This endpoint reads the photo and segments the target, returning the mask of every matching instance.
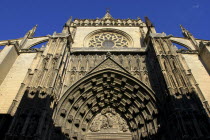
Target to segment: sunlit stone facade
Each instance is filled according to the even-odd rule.
[[[155,140],[210,139],[209,111],[210,93],[210,79],[209,75],[210,71],[210,40],[196,39],[191,33],[181,26],[184,37],[176,37],[162,33],[157,33],[154,26],[146,16],[145,21],[139,19],[114,19],[108,11],[103,18],[91,19],[69,19],[65,24],[61,33],[55,33],[51,35],[38,37],[34,37],[36,26],[27,32],[23,38],[0,41],[0,45],[5,47],[0,53],[0,139],[12,140],[21,139],[29,140],[33,139],[46,140],[64,140],[68,139],[83,140]],[[44,42],[47,44],[39,48],[32,47]],[[175,45],[175,43],[184,46],[179,50]]]

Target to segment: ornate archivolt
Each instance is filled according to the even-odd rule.
[[[91,33],[85,38],[84,45],[85,47],[100,48],[125,48],[132,47],[133,43],[132,38],[126,33],[122,31],[114,29],[100,29],[102,30],[98,30]]]
[[[61,127],[63,132],[67,137],[77,139],[85,139],[85,137],[88,133],[92,133],[105,132],[103,131],[114,129],[121,133],[126,133],[130,132],[135,140],[142,138],[146,138],[156,134],[159,128],[157,114],[158,116],[157,103],[154,93],[145,85],[127,73],[120,72],[115,70],[107,69],[103,69],[89,74],[80,80],[69,89],[63,96],[60,100],[55,113],[54,114],[55,125]]]

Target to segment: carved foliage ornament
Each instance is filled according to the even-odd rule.
[[[128,132],[129,130],[126,121],[122,118],[121,118],[119,114],[115,112],[115,110],[109,107],[104,109],[94,118],[94,119],[91,124],[90,129],[91,132],[109,132],[113,133],[118,132]]]
[[[98,48],[102,47],[113,48],[123,47],[127,48],[129,46],[129,42],[127,38],[124,36],[120,34],[111,32],[102,32],[104,33],[99,33],[90,38],[88,45],[90,47],[100,47]]]

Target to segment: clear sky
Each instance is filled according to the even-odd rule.
[[[38,24],[37,32],[36,32],[35,36],[43,36],[48,34],[52,34],[54,31],[61,32],[63,26],[70,16],[73,16],[73,18],[85,18],[94,19],[97,17],[102,18],[104,15],[107,7],[108,9],[109,7],[111,15],[115,18],[119,18],[126,19],[128,18],[135,19],[139,16],[143,21],[145,16],[148,16],[155,26],[158,33],[164,32],[167,34],[171,34],[175,36],[182,36],[181,31],[179,25],[181,24],[193,34],[196,38],[210,40],[210,0],[0,0],[0,40],[13,39],[23,37],[25,33],[35,25]]]

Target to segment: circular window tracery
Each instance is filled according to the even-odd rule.
[[[102,32],[104,33],[99,33],[91,37],[88,44],[89,47],[103,47],[112,48],[123,47],[127,47],[129,46],[129,42],[127,38],[120,34],[111,32]]]

